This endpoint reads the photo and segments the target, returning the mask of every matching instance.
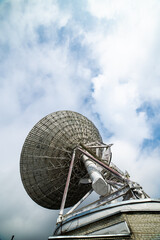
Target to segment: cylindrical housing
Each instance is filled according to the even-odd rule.
[[[95,192],[100,195],[103,196],[109,193],[110,189],[110,187],[105,181],[97,167],[95,163],[87,157],[84,154],[83,157],[83,161],[86,168],[91,179],[92,183],[92,187]]]

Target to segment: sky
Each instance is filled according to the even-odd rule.
[[[71,110],[83,114],[95,124],[99,130],[104,142],[114,144],[112,148],[113,156],[112,161],[122,170],[127,170],[133,180],[141,184],[146,193],[153,198],[160,198],[160,84],[160,0],[154,0],[45,0],[0,0],[0,137],[0,147],[1,151],[0,166],[0,240],[9,240],[13,234],[16,240],[40,240],[47,239],[53,232],[55,225],[58,211],[50,210],[41,207],[32,201],[25,191],[21,181],[19,169],[20,154],[25,139],[28,133],[39,120],[50,113],[61,110]]]

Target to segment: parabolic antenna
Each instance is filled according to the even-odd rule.
[[[38,204],[46,208],[53,209],[59,209],[61,204],[62,199],[73,151],[80,143],[84,144],[91,143],[96,144],[97,142],[101,143],[102,139],[97,129],[93,123],[81,114],[70,111],[58,111],[48,115],[39,121],[32,129],[25,140],[21,154],[20,169],[21,176],[24,187],[31,198]],[[91,188],[91,184],[81,184],[79,179],[85,178],[88,174],[81,158],[81,154],[76,153],[73,171],[71,178],[65,207],[70,207],[77,203]]]

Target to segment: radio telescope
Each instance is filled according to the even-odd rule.
[[[70,164],[70,161],[72,157],[73,151],[80,143],[86,144],[91,143],[95,144],[102,141],[100,134],[94,124],[85,117],[77,113],[69,111],[59,111],[48,115],[42,119],[35,125],[26,138],[21,155],[20,168],[21,176],[24,187],[29,195],[35,202],[44,207],[51,209],[59,209],[61,202]],[[75,157],[75,161],[66,202],[65,207],[70,207],[80,200],[91,188],[91,184],[86,184],[82,186],[79,182],[81,178],[85,178],[87,172],[81,159],[81,154],[77,153]]]
[[[138,183],[131,181],[127,172],[123,172],[111,161],[112,157],[111,148],[112,144],[104,144],[99,132],[93,123],[81,114],[71,111],[59,111],[50,114],[39,121],[32,129],[29,133],[24,143],[21,154],[20,167],[21,178],[25,189],[30,197],[38,204],[43,207],[50,209],[60,209],[59,216],[57,220],[57,227],[54,235],[48,239],[57,239],[56,234],[60,240],[60,235],[75,235],[79,230],[78,235],[85,235],[86,240],[88,234],[97,235],[107,239],[106,231],[115,233],[113,237],[118,236],[123,232],[122,237],[132,235],[127,224],[126,220],[117,224],[114,219],[112,226],[104,230],[101,226],[101,222],[97,220],[98,216],[110,219],[113,214],[113,209],[119,207],[119,211],[138,211],[136,198],[140,204],[143,211],[160,212],[160,201],[154,201],[154,206],[147,205],[150,198]],[[93,190],[100,196],[98,200],[78,210],[75,209],[87,198]],[[116,200],[121,202],[112,209],[111,214],[107,216],[104,210],[111,203]],[[87,225],[92,223],[95,229],[95,221],[100,230],[93,229]],[[67,214],[63,214],[64,208],[72,207]],[[101,213],[94,219],[95,213]],[[86,225],[88,230],[82,228]],[[90,218],[86,217],[91,214]],[[127,210],[126,204],[129,206]],[[89,235],[89,239],[93,237]],[[105,235],[101,234],[105,232]]]

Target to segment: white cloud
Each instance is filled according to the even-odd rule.
[[[47,4],[42,1],[32,1],[26,4],[20,1],[15,1],[14,4],[8,1],[8,7],[7,12],[2,21],[3,25],[1,29],[0,40],[1,46],[7,44],[7,49],[1,49],[5,57],[1,61],[1,100],[0,104],[1,122],[1,136],[3,136],[0,141],[1,147],[1,172],[0,176],[1,194],[2,196],[0,200],[1,208],[1,214],[0,221],[1,229],[0,236],[3,240],[8,239],[14,234],[16,239],[43,239],[52,234],[55,224],[57,212],[46,210],[35,204],[26,194],[21,182],[19,168],[20,153],[25,138],[34,124],[47,114],[51,112],[63,109],[71,109],[79,111],[83,103],[83,99],[88,93],[90,70],[85,67],[83,63],[74,59],[69,50],[67,43],[61,46],[56,41],[56,31],[67,24],[69,16],[60,11],[57,5],[50,1]],[[41,24],[46,28],[50,27],[48,31],[53,31],[48,42],[41,44],[38,41],[38,36],[37,29]]]
[[[26,194],[21,183],[19,171],[19,161],[21,149],[25,138],[34,124],[47,114],[54,111],[66,109],[74,110],[83,114],[109,130],[113,135],[108,138],[102,133],[105,142],[113,142],[113,161],[123,170],[128,170],[132,179],[140,182],[151,196],[158,196],[159,188],[158,172],[159,166],[159,149],[141,149],[144,138],[154,139],[151,127],[159,122],[159,113],[148,121],[148,117],[145,111],[137,113],[137,109],[146,102],[152,105],[159,105],[159,66],[160,62],[159,53],[159,10],[160,6],[159,1],[102,1],[89,0],[86,9],[83,5],[81,10],[87,17],[88,26],[76,19],[76,14],[70,8],[70,4],[66,5],[65,10],[59,8],[58,1],[23,1],[17,0],[13,2],[0,3],[0,7],[3,11],[0,32],[1,70],[0,79],[0,113],[2,117],[0,123],[1,137],[0,141],[1,147],[1,168],[0,173],[1,195],[0,202],[2,209],[0,220],[2,239],[9,239],[14,233],[17,239],[42,239],[47,238],[47,234],[51,234],[54,226],[56,213],[42,208],[35,204]],[[95,113],[101,117],[97,120]],[[96,71],[100,73],[95,76]]]
[[[91,14],[99,17],[99,24],[97,25],[97,29],[86,36],[87,41],[92,45],[93,55],[95,55],[100,63],[100,65],[107,81],[111,84],[116,81],[121,79],[127,81],[131,80],[137,87],[140,92],[142,98],[152,96],[152,100],[158,97],[158,89],[156,92],[157,86],[159,90],[158,84],[159,70],[156,66],[159,66],[159,55],[155,53],[155,49],[158,50],[158,40],[160,35],[159,20],[159,13],[160,5],[158,1],[117,1],[89,1],[89,6],[88,8]],[[104,21],[108,21],[108,19],[112,19],[110,26],[104,25],[104,28],[99,28],[99,25],[102,24],[101,19]],[[156,69],[156,74],[154,70],[154,69]]]
[[[149,138],[153,139],[152,126],[151,121],[148,121],[148,117],[145,111],[137,113],[137,109],[145,102],[149,102],[150,105],[153,105],[159,101],[159,55],[155,53],[155,48],[159,53],[157,40],[160,36],[159,17],[159,11],[160,5],[158,1],[106,1],[88,1],[88,11],[98,19],[95,29],[86,35],[86,40],[89,44],[92,50],[92,54],[96,57],[102,72],[96,77],[92,79],[94,90],[92,95],[94,100],[93,108],[99,115],[101,120],[106,128],[114,134],[110,139],[104,139],[115,143],[113,150],[113,160],[117,163],[119,167],[128,170],[134,178],[140,179],[142,185],[150,186],[146,189],[156,195],[159,188],[154,183],[154,174],[159,163],[158,157],[159,151],[156,156],[153,148],[146,159],[146,150],[142,150],[142,144],[145,138]],[[152,165],[152,171],[150,171],[149,165]],[[151,185],[155,186],[152,192],[152,190]],[[141,172],[138,171],[140,166]],[[158,115],[154,118],[157,119]]]

